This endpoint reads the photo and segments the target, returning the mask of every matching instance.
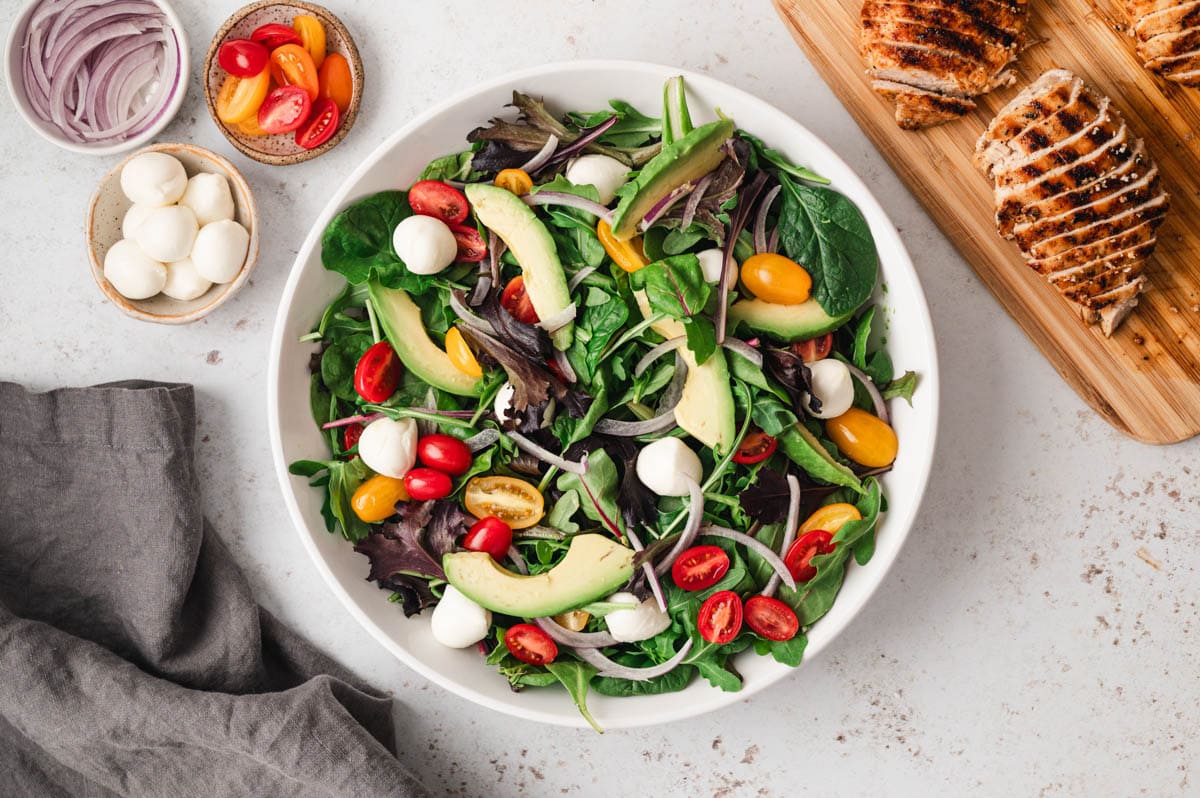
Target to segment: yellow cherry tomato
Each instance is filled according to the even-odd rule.
[[[357,516],[364,522],[373,523],[382,521],[394,514],[396,503],[410,500],[403,480],[383,475],[375,475],[359,485],[351,498],[351,506]]]
[[[509,168],[500,171],[493,182],[495,186],[505,189],[518,196],[529,193],[533,186],[532,178],[524,170],[513,168]]]
[[[819,529],[834,534],[847,522],[853,520],[861,520],[861,513],[854,505],[847,503],[834,503],[819,508],[811,514],[799,528],[797,535],[802,535],[815,529]]]
[[[502,476],[473,477],[467,484],[464,493],[464,501],[467,511],[478,518],[496,516],[514,529],[524,529],[534,525],[544,516],[544,498],[534,485],[517,478]]]
[[[566,612],[553,616],[554,620],[561,626],[571,631],[578,632],[582,631],[585,627],[590,617],[588,612],[581,610],[571,610]]]
[[[895,460],[898,450],[898,439],[893,429],[876,416],[858,408],[852,408],[845,413],[829,420],[825,424],[827,434],[844,455],[860,465],[877,468],[889,465]]]
[[[455,326],[450,328],[445,335],[445,346],[447,354],[451,362],[458,370],[471,377],[478,378],[483,376],[482,368],[473,354],[459,328]]]
[[[807,271],[797,263],[781,255],[773,253],[760,253],[750,257],[742,264],[740,274],[743,284],[758,298],[767,302],[785,305],[794,305],[804,303],[811,294],[812,280]]]
[[[236,125],[256,115],[268,92],[271,78],[269,69],[265,68],[257,75],[250,78],[240,78],[229,74],[220,87],[216,103],[217,114],[220,121],[227,125]]]
[[[317,69],[321,66],[326,56],[326,34],[322,24],[318,19],[309,15],[297,15],[292,22],[292,27],[300,36],[303,46],[310,54]]]
[[[257,120],[257,113],[249,118],[241,122],[236,125],[238,132],[244,135],[255,137],[269,135],[266,131],[262,129]]]
[[[610,225],[602,219],[597,223],[597,235],[606,252],[619,267],[629,273],[636,272],[648,264],[643,250],[642,239],[638,236],[626,241],[616,240]]]

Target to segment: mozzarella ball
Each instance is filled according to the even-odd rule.
[[[696,253],[706,283],[714,284],[719,282],[722,263],[724,262],[724,252],[718,248],[711,248]],[[738,265],[736,259],[731,258],[728,269],[729,276],[726,283],[731,287],[735,285],[738,277]]]
[[[486,637],[492,621],[491,612],[472,601],[451,585],[447,584],[441,598],[435,607],[431,619],[431,630],[435,640],[445,646],[452,648],[466,648]]]
[[[172,205],[152,209],[134,232],[134,239],[146,254],[152,258],[161,262],[174,262],[188,257],[197,238],[198,226],[196,219],[191,210],[182,206]]]
[[[232,220],[223,220],[204,225],[196,236],[194,245],[191,250],[191,259],[198,273],[206,279],[216,283],[226,283],[232,281],[240,271],[245,261],[249,243],[249,234],[241,224]]]
[[[160,293],[166,283],[167,273],[164,264],[151,258],[132,240],[123,239],[112,246],[106,254],[103,271],[105,277],[121,295],[134,300],[145,299]]]
[[[120,177],[120,183],[123,193],[134,203],[155,207],[168,205],[177,202],[184,194],[188,181],[183,165],[171,155],[161,152],[147,152],[132,158],[123,168]]]
[[[122,236],[126,239],[134,239],[134,234],[137,228],[155,208],[154,206],[134,204],[129,208],[124,217],[122,223]]]
[[[413,467],[416,461],[418,433],[416,422],[412,419],[407,418],[396,420],[384,417],[371,422],[361,434],[358,444],[358,453],[365,464],[375,472],[401,480]]]
[[[186,189],[179,203],[191,209],[195,215],[199,224],[203,226],[213,222],[233,219],[235,210],[234,201],[227,179],[222,175],[211,173],[200,173],[193,176],[188,180]]]
[[[431,275],[439,273],[452,264],[457,256],[457,244],[450,228],[441,220],[429,216],[413,215],[400,222],[393,234],[393,245],[397,254],[411,273],[422,275]]]
[[[665,437],[648,444],[639,452],[636,462],[636,473],[641,482],[648,488],[660,496],[689,496],[689,480],[698,483],[702,475],[702,466],[699,456],[677,437]]]
[[[162,289],[162,293],[176,300],[187,301],[198,298],[208,291],[212,283],[197,272],[193,263],[189,257],[181,260],[166,264],[166,281]]]
[[[605,601],[624,603],[637,602],[637,607],[630,609],[615,610],[605,615],[604,619],[610,633],[618,642],[634,642],[649,639],[671,627],[671,620],[668,614],[661,611],[653,597],[640,602],[632,593],[618,592],[608,597]]]
[[[565,176],[569,182],[575,185],[592,185],[598,190],[600,203],[606,205],[612,201],[620,188],[625,185],[630,168],[616,159],[604,155],[588,154],[572,160],[568,165]]]
[[[515,389],[511,382],[505,382],[496,394],[493,405],[493,409],[499,421],[503,422],[510,419],[510,414],[515,393]],[[555,400],[550,398],[546,406],[541,423],[540,428],[548,428],[553,420],[556,408]]]
[[[835,358],[826,358],[808,364],[811,374],[812,393],[819,401],[821,406],[819,411],[813,411],[809,404],[810,394],[805,394],[802,401],[804,408],[812,415],[818,418],[827,419],[842,415],[852,406],[854,398],[853,378],[845,364]]]

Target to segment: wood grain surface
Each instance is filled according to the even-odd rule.
[[[871,89],[858,48],[860,0],[772,0],[793,36],[863,129],[999,301],[1077,393],[1117,429],[1143,442],[1161,444],[1177,442],[1200,434],[1200,139],[1200,90],[1171,84],[1144,69],[1135,55],[1134,39],[1127,35],[1121,0],[1030,0],[1029,45],[1016,64],[1018,83],[978,99],[979,109],[959,120],[921,132],[905,132],[896,127],[891,104]],[[1082,323],[1071,306],[1023,262],[1015,243],[1002,239],[994,228],[991,184],[972,162],[975,141],[997,111],[1027,84],[1050,67],[1067,67],[1113,100],[1160,167],[1173,203],[1147,271],[1148,287],[1138,307],[1110,339]],[[920,252],[913,255],[920,269]]]

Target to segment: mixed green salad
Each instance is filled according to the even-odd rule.
[[[361,198],[336,215],[322,235],[322,264],[348,279],[311,334],[311,408],[332,452],[329,460],[294,462],[290,469],[324,492],[325,523],[370,560],[369,576],[409,615],[428,615],[435,640],[451,647],[473,647],[516,689],[562,685],[593,726],[586,695],[641,695],[679,691],[698,677],[727,692],[743,685],[732,656],[748,648],[793,667],[803,659],[807,631],[833,604],[851,560],[866,565],[886,502],[877,479],[896,459],[899,442],[889,423],[887,400],[912,397],[917,375],[897,373],[873,326],[883,326],[870,302],[877,280],[877,254],[868,225],[852,201],[724,116],[706,124],[692,124],[681,77],[666,84],[661,119],[614,99],[605,111],[556,113],[534,98],[514,91],[515,119],[497,119],[467,134],[467,149],[430,162],[414,185]]]

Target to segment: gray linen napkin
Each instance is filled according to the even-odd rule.
[[[193,457],[194,398],[191,386],[130,382],[34,394],[15,384],[0,382],[0,795],[273,796],[415,796],[427,794],[391,753],[395,743],[390,700],[362,685],[255,604],[243,575],[202,515]]]

